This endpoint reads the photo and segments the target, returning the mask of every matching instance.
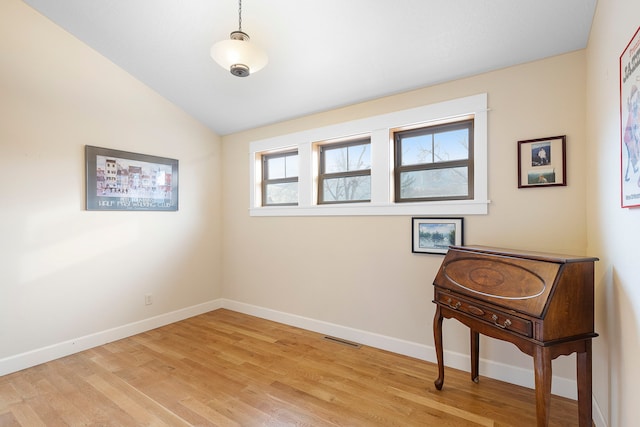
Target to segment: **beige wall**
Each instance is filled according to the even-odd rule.
[[[442,258],[410,253],[410,217],[323,217],[273,218],[248,216],[248,154],[251,141],[484,92],[489,94],[489,216],[466,216],[466,243],[473,243],[597,256],[597,330],[601,335],[594,343],[594,414],[611,426],[631,426],[637,421],[640,368],[636,361],[640,350],[640,266],[635,242],[640,234],[640,210],[619,208],[620,151],[619,140],[618,57],[637,27],[640,3],[630,0],[600,1],[587,50],[415,91],[220,138],[18,0],[2,0],[0,10],[0,208],[0,362],[63,342],[159,317],[223,297],[233,301],[432,346],[432,280]],[[170,157],[180,159],[180,211],[172,213],[85,212],[83,146],[87,144]],[[568,187],[518,190],[516,184],[516,141],[562,134],[568,137]],[[532,362],[508,344],[483,339],[481,357],[530,371]],[[468,354],[467,330],[449,321],[445,327],[445,347],[452,353]],[[574,376],[574,356],[554,361],[554,375],[570,379]],[[144,306],[145,293],[154,294],[154,305]]]
[[[640,3],[635,0],[599,1],[591,33],[588,49],[587,88],[587,121],[588,161],[587,165],[588,211],[588,235],[589,251],[602,259],[597,265],[597,329],[601,335],[594,343],[594,394],[610,426],[637,426],[640,415],[638,400],[640,393],[640,296],[640,253],[638,246],[640,235],[640,209],[620,209],[620,125],[619,58],[640,24]],[[640,174],[635,174],[631,179],[638,180]]]
[[[162,315],[218,298],[221,292],[221,181],[220,168],[221,142],[219,137],[144,85],[18,0],[1,0],[0,5],[0,277],[0,363],[8,358]],[[180,205],[179,212],[89,212],[84,210],[84,148],[87,144],[179,159]],[[145,307],[144,294],[153,293],[153,304]]]
[[[223,137],[224,190],[224,296],[231,300],[422,344],[432,346],[433,293],[431,283],[443,257],[411,253],[411,220],[407,216],[357,217],[266,218],[249,216],[248,152],[251,141],[484,92],[489,94],[489,197],[492,201],[489,215],[465,217],[465,241],[470,243],[565,253],[583,254],[586,250],[585,175],[585,51],[574,53],[332,111],[229,136]],[[566,187],[517,189],[517,140],[567,134],[568,175]],[[481,357],[501,363],[532,369],[532,362],[512,345],[488,340],[481,345]],[[445,348],[468,355],[468,331],[454,322],[445,324]],[[574,358],[561,358],[554,362],[555,375],[574,378]]]

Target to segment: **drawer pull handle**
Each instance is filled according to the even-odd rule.
[[[448,303],[449,307],[455,310],[456,310],[461,307],[461,303],[459,300],[454,306],[452,303],[452,299],[450,298],[447,299],[447,305]]]
[[[509,319],[505,319],[504,323],[503,324],[499,324],[498,321],[498,316],[494,314],[492,316],[493,323],[500,328],[505,329],[511,325],[512,323]]]

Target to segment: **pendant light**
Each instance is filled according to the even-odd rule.
[[[211,48],[210,53],[213,59],[222,67],[230,71],[234,76],[245,77],[258,71],[266,66],[268,59],[267,55],[262,49],[251,42],[248,34],[242,31],[242,0],[239,0],[239,29],[230,33],[230,39],[215,43]]]

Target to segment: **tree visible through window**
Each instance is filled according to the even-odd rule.
[[[395,132],[394,136],[395,150],[395,202],[404,202],[473,199],[473,119],[463,121]]]
[[[342,143],[320,145],[320,165],[318,199],[318,204],[358,202],[370,201],[371,197],[371,144],[368,138]]]
[[[488,211],[488,179],[487,120],[489,112],[486,92],[470,96],[335,124],[267,138],[251,142],[248,168],[252,185],[249,200],[251,216],[417,215],[486,215]]]

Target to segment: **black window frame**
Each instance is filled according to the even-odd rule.
[[[354,177],[363,176],[371,176],[371,164],[368,169],[340,172],[326,173],[325,169],[325,154],[326,150],[362,145],[367,145],[371,148],[371,137],[367,136],[342,142],[319,144],[319,151],[318,186],[318,205],[357,203],[366,203],[371,202],[371,198],[367,199],[352,200],[324,201],[324,181],[329,179]]]
[[[448,123],[423,126],[415,128],[393,131],[394,153],[394,202],[399,203],[424,202],[458,200],[473,200],[474,194],[474,118],[468,118]],[[468,155],[467,159],[416,164],[410,165],[402,165],[402,138],[407,137],[433,134],[450,131],[458,130],[460,129],[468,129]],[[405,198],[401,197],[401,174],[409,172],[444,169],[452,169],[457,167],[467,167],[467,195],[463,196],[451,196],[421,197]]]
[[[283,157],[298,156],[298,149],[294,149],[275,153],[264,153],[261,155],[262,169],[262,180],[261,184],[262,200],[262,206],[297,206],[299,202],[291,203],[267,203],[267,187],[274,184],[293,183],[291,182],[299,183],[299,170],[297,175],[294,177],[286,177],[286,172],[284,178],[272,179],[268,179],[269,170],[268,165],[268,160]]]

